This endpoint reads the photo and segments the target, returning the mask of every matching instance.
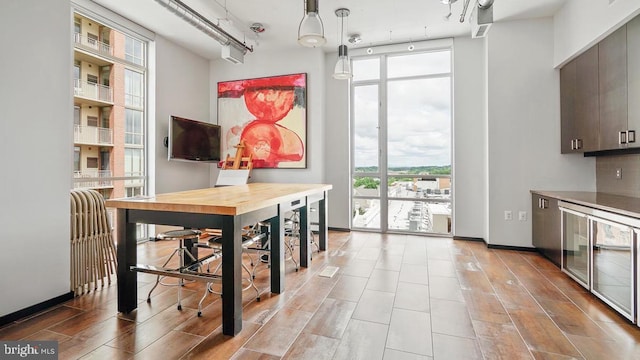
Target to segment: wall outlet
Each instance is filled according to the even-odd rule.
[[[504,211],[504,219],[508,221],[512,220],[513,218],[512,211],[506,210],[508,211]]]
[[[518,217],[519,221],[526,221],[527,219],[527,212],[525,211],[519,211]]]
[[[616,179],[621,179],[622,175],[622,169],[620,168],[616,168]]]

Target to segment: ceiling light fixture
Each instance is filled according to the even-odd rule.
[[[326,43],[326,39],[324,36],[324,28],[322,20],[319,15],[318,2],[320,0],[305,0],[305,13],[303,18],[300,23],[298,31],[298,43],[303,46],[308,47],[315,47],[324,45]]]
[[[223,47],[223,52],[225,46],[232,46],[235,50],[243,55],[248,51],[253,52],[253,46],[247,46],[244,42],[239,40],[211,21],[185,4],[180,0],[154,0],[158,3],[176,15],[219,42]]]
[[[352,45],[356,45],[360,43],[362,40],[361,35],[359,34],[354,34],[349,37],[348,42],[352,44]]]
[[[350,65],[350,60],[348,56],[348,47],[344,43],[344,23],[345,19],[350,13],[349,9],[344,8],[340,8],[335,11],[336,16],[340,18],[341,22],[340,39],[340,45],[338,48],[338,58],[337,62],[335,66],[333,77],[336,79],[348,79],[352,77]]]

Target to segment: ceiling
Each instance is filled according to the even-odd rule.
[[[319,0],[320,16],[323,20],[327,42],[323,47],[323,51],[336,51],[339,41],[339,22],[334,10],[345,7],[351,10],[345,25],[345,38],[354,33],[361,34],[362,42],[355,46],[348,44],[350,48],[460,36],[470,36],[471,28],[469,17],[476,0],[471,0],[464,23],[459,22],[465,0],[457,0],[452,6],[452,14],[447,22],[444,17],[449,11],[449,7],[438,0]],[[181,0],[243,42],[253,46],[255,52],[279,50],[300,47],[297,43],[297,29],[304,12],[304,0],[200,0]],[[97,3],[208,59],[220,59],[220,44],[205,34],[170,12],[154,0],[92,0]],[[566,0],[495,0],[493,6],[493,23],[512,20],[551,16],[563,6]],[[257,36],[248,27],[255,22],[261,23],[266,30]]]

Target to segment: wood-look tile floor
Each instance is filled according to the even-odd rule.
[[[256,302],[252,290],[244,293],[244,320],[242,333],[234,337],[221,335],[221,299],[213,294],[207,297],[202,317],[197,317],[197,304],[203,292],[203,284],[191,283],[183,287],[183,311],[176,310],[177,287],[161,286],[155,290],[150,305],[145,300],[155,277],[139,274],[139,308],[130,314],[118,314],[115,284],[76,298],[39,314],[0,328],[0,340],[57,340],[62,359],[386,359],[640,359],[640,330],[570,279],[551,263],[536,253],[487,249],[483,243],[414,236],[350,232],[330,232],[330,250],[314,255],[311,267],[295,273],[292,262],[287,262],[286,291],[278,296],[268,293],[268,272],[263,266],[255,281],[262,292],[262,301]],[[139,262],[160,264],[175,245],[170,242],[149,242],[138,246]],[[317,275],[327,265],[337,266],[341,269],[332,279]]]

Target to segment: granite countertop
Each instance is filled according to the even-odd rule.
[[[636,218],[640,218],[640,198],[626,196],[595,192],[565,191],[553,191],[531,190],[531,193],[540,195],[568,202],[627,216]]]

